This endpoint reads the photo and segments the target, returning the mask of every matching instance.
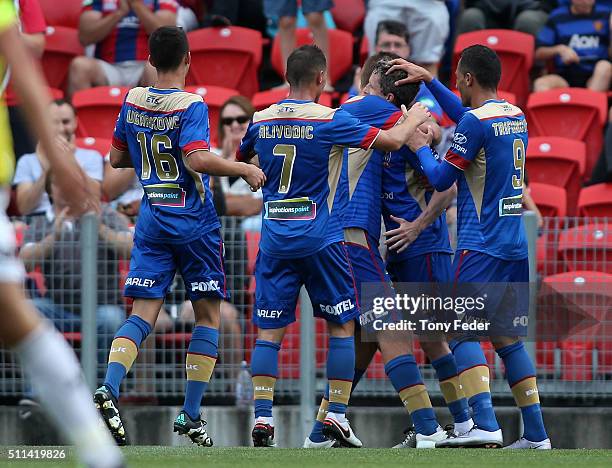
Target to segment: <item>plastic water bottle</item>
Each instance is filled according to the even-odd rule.
[[[237,378],[236,389],[236,406],[243,408],[247,408],[253,404],[253,391],[251,375],[246,361],[242,361],[240,371]]]

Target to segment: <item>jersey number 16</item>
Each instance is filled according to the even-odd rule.
[[[138,132],[137,139],[139,143],[142,157],[141,166],[141,180],[146,180],[150,178],[151,174],[151,164],[149,158],[149,146],[153,157],[156,174],[160,181],[174,181],[178,179],[179,175],[179,169],[176,160],[172,154],[164,151],[168,151],[172,149],[172,143],[170,139],[167,135],[159,134],[153,134],[149,142],[145,132]]]

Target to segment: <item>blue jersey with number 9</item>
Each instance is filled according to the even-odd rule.
[[[458,250],[474,250],[507,260],[523,259],[527,257],[527,243],[521,216],[525,157],[528,138],[526,120],[521,109],[502,100],[488,100],[481,107],[465,112],[458,123],[452,144],[444,160],[463,172],[458,176]]]
[[[149,240],[176,243],[188,242],[211,230],[219,228],[220,224],[213,203],[207,175],[194,172],[186,165],[186,159],[195,151],[209,149],[209,133],[208,110],[201,96],[176,89],[162,89],[138,87],[129,91],[119,115],[113,137],[113,146],[120,151],[129,151],[136,173],[144,188],[144,194],[139,214],[135,235]]]
[[[237,154],[237,160],[245,160],[257,154],[259,163],[267,178],[263,191],[264,205],[262,235],[260,247],[266,254],[280,258],[296,258],[311,255],[332,243],[343,241],[342,210],[346,203],[347,183],[340,183],[344,147],[370,148],[378,135],[379,129],[363,124],[343,109],[332,109],[310,101],[285,100],[255,114]]]

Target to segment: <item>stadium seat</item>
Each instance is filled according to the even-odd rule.
[[[567,195],[564,188],[542,183],[533,182],[529,184],[530,194],[543,217],[565,217],[567,210]]]
[[[76,110],[78,121],[77,135],[80,137],[90,137],[112,139],[113,131],[115,124],[125,96],[129,90],[127,87],[102,86],[78,91],[74,94],[72,102]]]
[[[612,218],[612,183],[602,183],[583,188],[580,193],[578,200],[578,213],[580,216],[593,217],[608,217]]]
[[[328,31],[328,37],[330,45],[329,56],[329,79],[332,85],[334,84],[352,68],[352,61],[353,39],[351,34],[345,31],[330,29]],[[274,69],[280,76],[284,76],[285,70],[285,65],[282,60],[278,34],[273,42],[271,54],[271,62]],[[311,31],[306,28],[298,28],[296,31],[296,47],[313,43],[313,37]]]
[[[558,136],[583,141],[586,145],[586,161],[583,179],[589,179],[593,168],[600,154],[603,142],[603,129],[607,116],[607,94],[580,88],[561,88],[548,91],[530,94],[527,106],[527,115],[529,127],[530,137],[545,136]]]
[[[44,16],[47,25],[54,26],[63,26],[73,28],[78,28],[83,2],[82,0],[38,0]]]
[[[336,26],[340,29],[354,34],[358,29],[362,27],[366,12],[365,5],[363,0],[334,0],[334,6],[331,11]]]
[[[361,39],[359,50],[359,66],[363,66],[369,55],[369,43],[366,35],[364,35]]]
[[[270,89],[272,90],[262,91],[255,94],[252,99],[252,103],[257,111],[262,110],[286,98],[288,94],[288,89]],[[319,103],[332,108],[332,94],[325,92],[320,96]]]
[[[222,142],[218,142],[217,140],[219,117],[219,113],[222,106],[230,97],[239,95],[238,90],[215,86],[190,86],[185,88],[185,90],[202,96],[208,107],[210,131],[210,142],[211,146],[220,146]]]
[[[529,185],[535,182],[548,184],[564,188],[567,194],[567,215],[572,216],[576,215],[576,207],[580,190],[582,186],[582,177],[584,173],[586,161],[586,145],[581,141],[558,137],[536,137],[530,138],[527,150],[526,169]]]
[[[533,64],[534,52],[534,39],[532,35],[511,30],[489,29],[460,34],[457,38],[455,45],[453,56],[451,83],[455,83],[455,71],[462,51],[469,46],[477,44],[485,45],[496,51],[502,63],[502,74],[499,89],[515,93],[520,107],[526,102],[530,87],[529,72]]]
[[[566,270],[571,271],[585,270],[602,272],[612,274],[612,236],[609,231],[610,228],[608,223],[591,223],[570,228],[560,234],[558,250],[564,263]]]
[[[241,94],[250,98],[258,89],[258,69],[261,63],[262,55],[262,38],[260,32],[242,27],[232,26],[228,27],[199,29],[188,33],[192,60],[186,84],[190,86],[209,85],[235,89]]]
[[[51,96],[53,100],[63,99],[64,97],[64,93],[62,90],[55,88],[50,88],[52,87],[48,88],[48,91]]]
[[[84,49],[80,44],[78,38],[78,33],[76,29],[59,26],[48,26],[46,32],[46,39],[44,52],[42,58],[42,70],[49,85],[54,88],[65,89],[67,82],[69,66],[73,58],[84,54]]]
[[[111,145],[111,139],[88,137],[83,138],[76,138],[76,146],[80,148],[91,149],[95,150],[100,153],[101,156],[104,157],[109,153]]]
[[[556,342],[546,341],[538,341],[536,344],[536,366],[538,373],[550,375],[556,373],[555,364],[555,353],[557,345]]]
[[[561,360],[562,380],[573,381],[590,381],[593,377],[593,343],[582,341],[565,341],[560,343],[561,353]]]

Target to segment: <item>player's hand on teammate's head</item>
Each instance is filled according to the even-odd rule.
[[[386,74],[390,74],[397,70],[402,70],[406,72],[408,76],[395,82],[395,86],[399,86],[410,83],[415,83],[420,81],[429,82],[433,79],[433,75],[426,69],[418,65],[400,58],[398,58],[391,61],[392,66],[387,70]]]
[[[407,120],[412,120],[415,125],[418,126],[430,120],[431,118],[431,113],[427,107],[422,104],[417,102],[411,106],[410,110],[406,109],[405,105],[401,106],[402,113]]]
[[[424,146],[430,146],[432,142],[433,138],[433,132],[431,128],[427,126],[427,132],[423,132],[421,129],[417,129],[413,134],[408,140],[407,143],[410,149],[415,152],[419,149]]]
[[[243,178],[251,188],[251,191],[255,192],[261,188],[265,183],[266,177],[263,171],[259,168],[251,164],[247,164],[246,173]]]

